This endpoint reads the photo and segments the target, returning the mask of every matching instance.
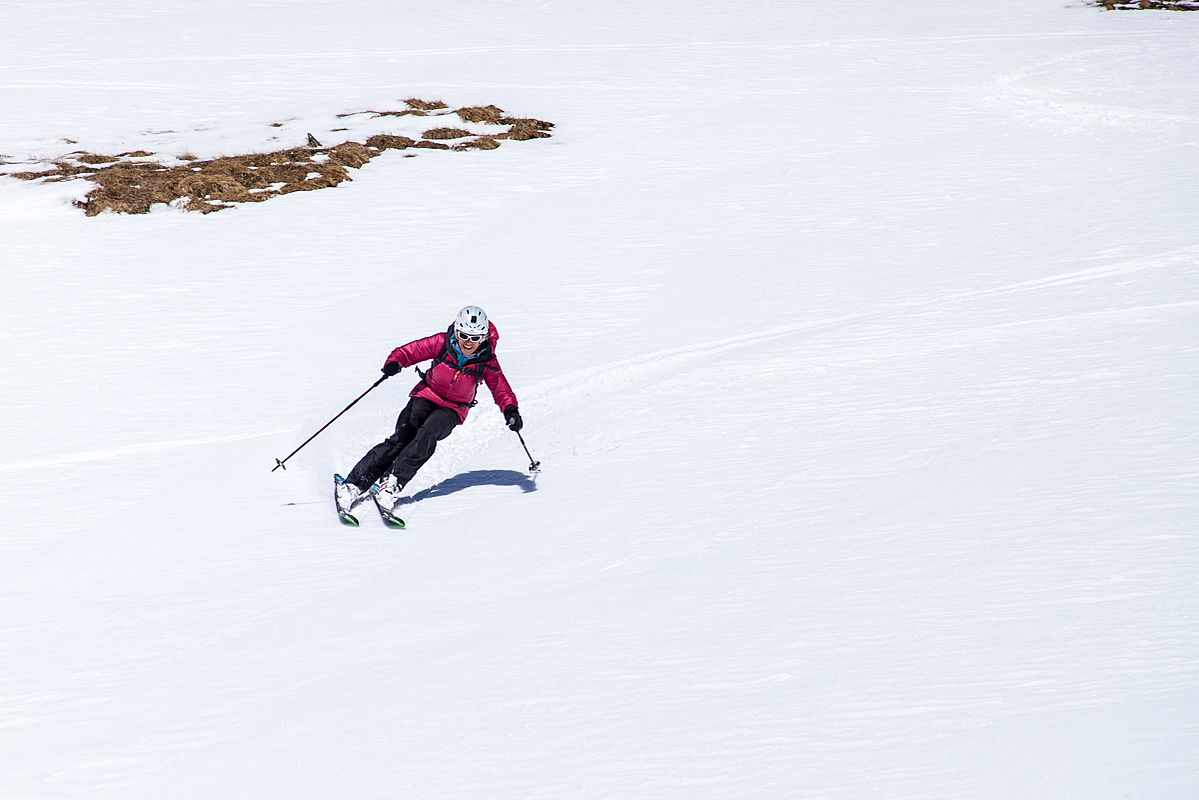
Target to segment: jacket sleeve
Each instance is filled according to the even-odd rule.
[[[433,358],[439,353],[445,337],[445,333],[440,333],[412,341],[393,350],[384,363],[395,362],[405,368]]]
[[[517,398],[507,380],[497,359],[493,358],[484,373],[484,379],[497,406],[503,412],[508,405],[519,406]]]

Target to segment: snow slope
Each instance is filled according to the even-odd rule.
[[[68,204],[88,186],[0,181],[4,329],[0,377],[0,796],[7,798],[428,797],[1193,798],[1199,794],[1199,617],[1194,598],[1199,477],[1198,399],[1199,14],[1101,12],[1075,2],[631,3],[510,2],[453,4],[215,2],[194,8],[121,0],[100,6],[0,2],[0,161],[34,161],[77,149],[212,154],[271,146],[269,135],[322,136],[339,114],[422,96],[555,121],[555,138],[483,152],[380,156],[342,185],[210,215],[85,216]],[[443,328],[464,303],[482,304],[502,331],[501,353],[544,473],[530,479],[523,450],[485,401],[416,479],[407,532],[339,527],[328,503],[328,479],[388,432],[414,376],[406,371],[374,392],[277,473],[269,468],[373,382],[391,347]]]

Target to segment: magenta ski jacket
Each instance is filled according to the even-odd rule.
[[[421,375],[422,379],[410,392],[410,396],[424,398],[440,406],[456,410],[462,423],[476,402],[475,397],[479,383],[486,383],[496,404],[502,412],[509,405],[518,406],[518,401],[495,356],[495,351],[499,336],[497,327],[489,321],[489,338],[477,351],[476,355],[460,368],[449,338],[455,334],[453,325],[446,331],[410,342],[393,350],[384,363],[395,362],[402,367],[408,367],[432,359],[433,365]]]

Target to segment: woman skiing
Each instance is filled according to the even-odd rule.
[[[339,508],[348,511],[369,489],[384,511],[393,510],[404,487],[433,454],[438,442],[446,438],[468,415],[480,383],[486,383],[510,430],[519,432],[523,426],[516,398],[495,355],[499,332],[480,307],[468,306],[462,309],[446,331],[412,341],[393,350],[381,368],[384,375],[393,376],[403,368],[432,359],[432,366],[420,375],[421,379],[411,392],[409,401],[398,417],[395,433],[368,451],[337,486],[336,498]]]

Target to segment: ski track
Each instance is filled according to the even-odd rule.
[[[1047,59],[1035,61],[1020,68],[1001,73],[995,77],[987,102],[1010,111],[1015,119],[1062,133],[1090,130],[1097,127],[1124,128],[1159,141],[1173,142],[1178,132],[1199,122],[1199,113],[1179,113],[1116,105],[1091,99],[1087,95],[1103,94],[1111,75],[1119,76],[1119,61],[1133,61],[1137,69],[1145,69],[1145,51],[1139,44],[1121,44],[1072,52]],[[1038,85],[1038,80],[1060,75],[1065,69],[1083,76],[1101,76],[1098,90],[1092,82],[1082,82],[1072,91],[1063,90],[1060,85]],[[1161,102],[1160,97],[1142,90],[1139,96]],[[1174,44],[1179,50],[1193,52],[1192,44]]]
[[[674,380],[706,362],[710,370],[722,370],[724,361],[784,338],[784,347],[797,352],[794,369],[801,375],[818,378],[828,373],[830,364],[818,356],[828,351],[827,345],[817,349],[817,359],[810,359],[802,340],[820,336],[841,338],[844,353],[858,351],[851,359],[843,354],[837,363],[843,367],[855,361],[872,362],[890,350],[910,357],[940,351],[949,343],[960,344],[986,335],[1012,329],[1068,325],[1071,331],[1085,330],[1093,323],[1109,324],[1125,316],[1159,320],[1166,315],[1193,313],[1199,300],[1086,310],[1065,315],[954,327],[936,326],[923,335],[919,331],[930,310],[963,318],[985,315],[989,310],[982,302],[1015,294],[1051,292],[1114,279],[1149,270],[1182,270],[1193,274],[1199,266],[1199,247],[981,289],[884,305],[858,313],[782,326],[773,326],[745,334],[646,353],[635,358],[580,369],[522,389],[522,405],[528,414],[545,419],[599,398],[644,393],[647,388]],[[499,419],[477,414],[455,439],[452,454],[429,465],[435,482],[447,479],[510,435]],[[563,452],[551,450],[547,468]],[[895,346],[897,331],[904,342]]]
[[[278,430],[231,435],[128,445],[114,448],[70,453],[55,458],[13,463],[0,463],[0,472],[37,469],[111,460],[194,447],[271,437],[286,433],[294,433],[296,428],[287,428]]]

